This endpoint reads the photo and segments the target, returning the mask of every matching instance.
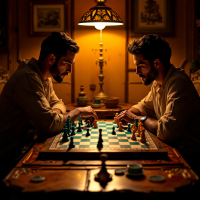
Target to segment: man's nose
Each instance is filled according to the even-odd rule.
[[[67,71],[68,73],[72,73],[72,65],[69,65]]]

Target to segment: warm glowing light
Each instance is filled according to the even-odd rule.
[[[100,23],[98,24],[96,24],[95,27],[96,29],[101,30],[105,28],[105,25]]]
[[[101,30],[105,28],[105,26],[110,26],[123,25],[123,23],[117,22],[119,23],[115,22],[111,23],[113,22],[102,22],[104,23],[100,22],[86,22],[82,23],[84,22],[78,24],[78,25],[93,26],[95,26],[96,29]]]

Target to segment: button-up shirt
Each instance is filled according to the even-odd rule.
[[[37,64],[35,59],[33,58],[29,60],[25,60],[20,64],[18,68],[9,79],[4,87],[0,97],[0,158],[6,156],[10,151],[11,155],[15,149],[21,148],[26,144],[27,136],[30,126],[34,126],[38,130],[42,132],[50,135],[55,134],[61,131],[65,123],[63,116],[66,112],[66,108],[63,102],[56,95],[54,91],[52,82],[50,77],[45,81],[40,69]],[[56,108],[59,109],[64,114],[58,114],[52,110]]]
[[[141,115],[150,116],[156,116],[158,122],[157,137],[166,142],[171,142],[181,148],[189,152],[200,152],[200,98],[192,82],[184,70],[180,68],[176,68],[172,65],[169,70],[166,76],[162,85],[159,85],[155,80],[153,83],[150,91],[147,96],[143,99],[137,104],[133,106],[138,109],[141,113]]]

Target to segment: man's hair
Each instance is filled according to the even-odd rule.
[[[72,52],[76,53],[79,51],[79,47],[75,41],[68,36],[63,32],[53,32],[49,34],[49,36],[45,39],[44,39],[41,45],[41,49],[39,57],[40,60],[44,61],[49,54],[54,54],[58,60],[61,56],[66,56],[68,50],[72,51]]]
[[[157,35],[152,35],[148,34],[150,35],[145,35],[138,40],[136,42],[135,40],[130,44],[128,46],[128,51],[132,54],[137,54],[141,53],[143,54],[143,58],[144,60],[148,60],[151,65],[153,65],[153,61],[158,58],[159,59],[160,59],[163,64],[164,67],[170,67],[171,49],[169,45],[164,38],[161,37]]]

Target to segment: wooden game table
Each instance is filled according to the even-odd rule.
[[[169,199],[170,197],[183,199],[188,195],[190,196],[198,177],[176,149],[162,142],[154,135],[149,133],[157,145],[160,145],[167,152],[166,156],[160,157],[160,159],[151,159],[151,157],[145,157],[145,159],[139,158],[134,159],[122,158],[109,159],[105,162],[107,170],[113,178],[105,183],[97,182],[94,177],[101,170],[102,162],[98,159],[87,159],[86,155],[84,159],[76,157],[76,159],[68,159],[64,157],[61,159],[40,158],[39,154],[41,150],[47,142],[45,141],[37,141],[11,172],[7,176],[3,181],[6,185],[9,192],[10,198],[13,197],[21,199],[55,199],[66,198],[103,199],[126,198],[155,199]],[[130,176],[126,174],[117,175],[115,170],[125,170],[129,164],[141,164],[145,172],[139,176]],[[151,182],[148,177],[160,175],[165,177],[165,181],[161,182]],[[44,177],[44,181],[36,182],[32,181],[32,177],[39,177]],[[101,120],[105,122],[110,120]]]

